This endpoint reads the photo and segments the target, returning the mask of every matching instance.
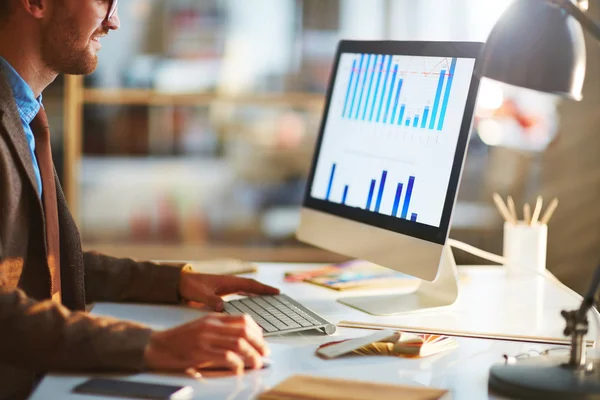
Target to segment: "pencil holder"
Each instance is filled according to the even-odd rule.
[[[506,267],[508,276],[515,276],[522,275],[526,273],[538,273],[543,272],[546,268],[547,230],[547,225],[538,223],[531,225],[521,222],[514,224],[506,221],[504,225],[503,250],[503,255],[508,261]]]

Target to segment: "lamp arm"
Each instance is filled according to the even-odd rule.
[[[580,315],[584,315],[594,306],[596,293],[600,286],[600,265],[598,265],[595,271],[591,282],[587,292],[581,305],[579,311]]]
[[[600,41],[600,26],[597,24],[590,18],[575,4],[570,0],[545,0],[553,5],[561,8],[576,19],[580,24],[598,40]]]
[[[584,337],[588,332],[588,322],[587,315],[588,311],[594,307],[595,299],[595,295],[600,286],[600,265],[597,266],[588,290],[578,310],[562,311],[561,314],[565,319],[566,325],[564,332],[565,336],[571,336],[572,343],[570,360],[568,366],[579,369],[588,367],[586,363],[586,349],[583,341]]]

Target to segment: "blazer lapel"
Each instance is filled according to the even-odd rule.
[[[36,198],[39,200],[37,183],[30,151],[19,115],[18,110],[12,95],[12,90],[7,81],[2,70],[0,68],[0,125],[5,129],[0,129],[0,134],[3,130],[9,136],[5,139],[13,145],[15,151],[18,159],[27,176],[32,188],[36,194]]]

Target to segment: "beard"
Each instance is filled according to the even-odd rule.
[[[95,71],[98,63],[97,55],[93,53],[90,47],[90,37],[87,37],[77,30],[69,16],[62,13],[55,13],[47,25],[42,28],[41,56],[44,62],[51,70],[59,74],[84,75],[90,74]]]

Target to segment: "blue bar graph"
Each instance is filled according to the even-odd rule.
[[[403,79],[399,79],[398,85],[394,102],[390,123],[392,123],[393,124],[395,120],[396,112],[400,94],[403,82]]]
[[[434,129],[436,119],[439,105],[440,98],[444,82],[445,76],[446,71],[441,69],[440,74],[438,81],[438,85],[436,91],[431,118],[429,126],[429,129]]]
[[[331,191],[336,169],[336,165],[335,162],[332,166],[328,186],[326,197],[325,199],[328,200],[330,199]]]
[[[367,60],[366,65],[364,70],[364,74],[361,85],[360,93],[358,101],[358,104],[355,112],[354,119],[358,119],[359,117],[359,112],[361,108],[362,98],[363,100],[363,94],[367,77],[369,71],[369,67],[371,58],[371,54],[367,54]]]
[[[414,176],[410,176],[407,188],[404,202],[401,215],[401,218],[406,219],[408,212],[414,184],[415,178]]]
[[[400,113],[398,119],[398,123],[396,124],[401,125],[402,123],[405,111],[405,106],[406,105],[402,104],[400,109]]]
[[[388,99],[385,112],[384,114],[383,121],[385,124],[387,121],[388,114],[389,112],[389,108],[391,104],[391,100],[393,96],[393,90],[395,86],[396,77],[398,69],[398,65],[396,64],[393,71],[392,78],[389,91]],[[396,101],[397,103],[397,99],[396,97]]]
[[[411,216],[410,220],[414,222],[418,221],[417,220],[417,215],[418,217],[417,213],[412,213]]]
[[[403,187],[403,183],[398,183],[393,206],[392,212],[392,216],[397,217],[398,209],[402,192]]]
[[[349,186],[347,185],[345,185],[342,198],[342,204],[345,205],[349,188]]]
[[[354,73],[356,66],[356,60],[354,60],[352,66],[346,94],[345,98],[343,111],[342,116],[342,118],[344,118],[346,114],[346,110],[348,105],[349,97],[351,90]]]
[[[378,69],[377,75],[377,79],[371,108],[369,119],[369,121],[372,121],[373,115],[375,109],[375,105],[377,100],[377,97],[383,69],[383,65],[385,61],[388,56],[383,56],[383,61]]]
[[[410,118],[407,118],[405,122],[405,126],[410,126],[411,120]]]
[[[439,77],[436,78],[436,71],[405,71],[401,61],[395,62],[392,55],[364,54],[354,55],[345,94],[342,114],[342,118],[378,123],[403,125],[407,127],[442,131],[452,90],[453,79],[457,66],[457,58],[447,58],[445,62],[450,65],[439,71]],[[411,104],[406,98],[407,90],[413,90],[412,74],[422,74],[426,79],[428,83],[423,83],[424,87],[419,89],[433,94],[433,86],[437,80],[434,98],[426,101],[427,106],[416,104]],[[407,106],[411,109],[409,116],[404,115]],[[404,86],[404,104],[400,103]],[[411,80],[408,87],[405,79]],[[407,118],[411,121],[406,123]]]
[[[361,54],[358,70],[356,75],[357,77],[353,92],[352,99],[348,116],[350,119],[352,115],[352,111],[354,107],[357,90],[359,85],[360,77],[360,76],[362,69],[364,58],[364,54]]]
[[[421,124],[421,128],[426,128],[426,124],[429,112],[429,107],[425,107],[424,110]]]
[[[387,63],[385,76],[383,84],[382,92],[377,114],[376,122],[379,122],[384,101],[386,93],[386,89],[389,75],[391,67],[392,57],[393,56],[388,56],[388,63]],[[389,91],[391,96],[391,88]]]
[[[368,89],[363,112],[362,116],[362,120],[365,120],[369,102],[369,97],[370,97],[373,80],[374,75],[377,69],[379,69],[379,55],[376,55],[375,58],[372,71],[370,76],[369,81]]]
[[[376,181],[375,179],[372,179],[371,182],[369,193],[366,206],[366,210],[370,210],[371,205],[373,197]]]
[[[382,174],[377,198],[375,208],[375,212],[379,212],[384,192],[387,174],[387,171],[383,171]]]
[[[440,118],[439,118],[437,130],[442,130],[446,113],[448,103],[450,95],[451,88],[455,71],[457,60],[456,58],[452,58],[452,60],[448,79],[445,90],[444,98],[441,111]]]

